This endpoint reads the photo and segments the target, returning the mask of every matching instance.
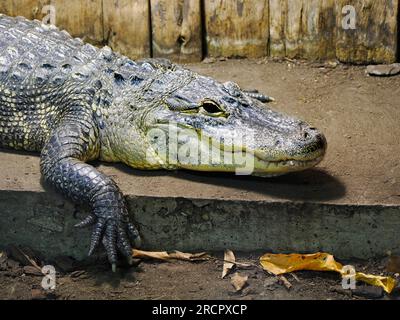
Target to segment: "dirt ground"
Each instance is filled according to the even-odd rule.
[[[64,256],[51,262],[59,270],[68,270],[61,272],[57,272],[55,280],[56,290],[44,291],[41,286],[43,275],[31,266],[25,266],[12,258],[0,259],[0,299],[21,299],[34,300],[55,299],[59,300],[92,299],[150,299],[154,300],[169,299],[175,300],[186,299],[219,299],[224,300],[231,299],[238,300],[305,299],[354,300],[367,299],[400,300],[400,290],[396,288],[392,295],[387,295],[382,289],[358,283],[355,290],[344,290],[341,285],[341,279],[338,274],[329,272],[318,272],[302,271],[286,275],[286,286],[283,280],[267,273],[258,266],[258,258],[262,253],[242,253],[236,254],[236,261],[253,265],[235,269],[223,279],[221,278],[223,266],[223,253],[213,253],[210,260],[198,262],[173,261],[167,262],[141,261],[134,267],[120,266],[116,274],[112,273],[105,260],[99,258],[85,263],[73,261]],[[388,274],[397,279],[398,274],[387,272],[388,259],[367,262],[351,261],[344,262],[353,266],[359,271],[377,274]],[[231,283],[231,278],[235,272],[248,277],[247,285],[241,291],[236,291]]]
[[[277,99],[278,108],[293,115],[304,114],[303,108],[309,110],[306,120],[314,124],[328,136],[335,136],[331,146],[338,153],[329,153],[321,166],[328,169],[336,177],[345,177],[351,175],[350,169],[355,166],[357,173],[345,187],[359,191],[358,203],[362,203],[371,198],[380,203],[400,203],[400,181],[395,177],[400,177],[400,166],[396,157],[385,157],[385,154],[395,154],[399,152],[400,114],[398,99],[400,95],[400,76],[389,78],[374,78],[366,76],[364,67],[310,63],[294,61],[250,60],[229,60],[189,65],[194,70],[213,76],[222,81],[234,80],[247,89],[259,89]],[[280,281],[258,268],[239,270],[240,274],[249,276],[249,285],[239,293],[235,292],[229,278],[221,280],[222,266],[222,253],[215,253],[216,260],[194,263],[173,261],[160,263],[144,261],[134,268],[120,268],[116,274],[112,274],[104,260],[81,264],[67,260],[67,271],[57,275],[57,284],[55,292],[47,293],[40,289],[42,276],[12,259],[0,261],[0,299],[398,299],[397,291],[391,296],[385,295],[382,290],[367,286],[358,286],[355,292],[342,290],[340,277],[334,273],[310,272],[297,272],[295,277],[288,275],[287,279],[293,286],[289,289]],[[377,274],[387,274],[387,259],[369,261],[349,261],[359,271]],[[240,261],[249,261],[256,264],[261,253],[239,255]],[[351,158],[352,166],[337,165]],[[335,119],[346,119],[344,123],[336,124]],[[326,113],[314,112],[322,107],[326,109]],[[362,192],[366,183],[373,186]],[[387,187],[374,188],[378,183]],[[381,143],[376,147],[376,136]],[[375,143],[370,143],[373,135]],[[365,132],[366,125],[370,131]]]

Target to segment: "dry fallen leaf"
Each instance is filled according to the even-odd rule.
[[[314,254],[265,254],[260,259],[260,263],[264,269],[276,275],[280,275],[291,272],[301,270],[326,271],[334,271],[339,273],[344,277],[347,273],[343,270],[343,265],[335,261],[333,255],[326,253],[316,253]],[[355,280],[364,282],[376,286],[382,287],[387,293],[391,293],[397,283],[393,278],[389,277],[370,275],[358,272],[355,275]]]
[[[232,269],[235,265],[235,258],[234,254],[231,250],[227,249],[226,249],[224,253],[224,261],[222,274],[222,278],[226,278],[225,277]]]
[[[240,291],[247,285],[248,277],[247,275],[245,276],[238,275],[240,274],[236,272],[232,277],[231,279],[231,283],[237,292]]]
[[[11,258],[16,261],[20,263],[24,266],[31,266],[33,267],[40,272],[42,268],[38,265],[33,256],[34,255],[31,249],[27,248],[23,248],[13,245],[9,245],[7,250],[10,250]]]
[[[174,260],[193,261],[201,261],[208,260],[209,256],[205,252],[192,254],[190,253],[186,253],[178,251],[174,251],[170,253],[166,252],[167,251],[157,252],[145,251],[134,249],[133,248],[133,252],[132,257],[137,259],[140,258],[144,259],[142,258],[161,260],[166,261],[176,259]]]
[[[209,256],[204,252],[192,254],[193,253],[186,253],[178,251],[174,251],[174,252],[169,254],[172,259],[182,260],[187,261],[201,261],[208,260],[209,258]]]

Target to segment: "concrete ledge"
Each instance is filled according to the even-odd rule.
[[[188,172],[146,172],[134,170],[122,165],[95,164],[103,172],[114,178],[127,198],[130,213],[139,226],[144,239],[144,248],[158,250],[218,250],[227,248],[246,251],[258,250],[280,252],[301,252],[328,251],[340,258],[368,258],[385,255],[388,250],[400,254],[400,169],[399,162],[400,110],[394,97],[400,95],[400,78],[384,79],[366,78],[363,68],[356,68],[331,70],[328,76],[320,70],[303,66],[292,67],[289,73],[286,64],[270,63],[266,65],[250,61],[230,61],[211,65],[191,66],[200,72],[212,75],[223,81],[234,78],[244,87],[252,86],[275,97],[279,101],[286,101],[275,108],[300,116],[323,130],[328,138],[328,154],[323,163],[316,169],[271,179],[264,179],[231,175]],[[2,151],[0,157],[0,248],[12,243],[31,246],[49,256],[68,255],[81,259],[86,256],[91,230],[74,230],[73,226],[85,213],[40,183],[39,157],[30,154]],[[374,102],[379,100],[379,109]]]
[[[187,250],[191,251],[232,249],[241,251],[262,250],[278,252],[312,252],[321,250],[331,252],[342,258],[366,258],[380,256],[389,250],[393,252],[399,252],[400,242],[398,235],[400,228],[399,209],[395,206],[364,206],[290,202],[241,201],[160,197],[127,196],[130,211],[140,227],[144,240],[144,248],[158,250]],[[52,192],[9,192],[1,191],[0,196],[1,223],[0,228],[0,244],[5,245],[10,243],[27,245],[44,253],[50,257],[61,255],[70,255],[80,259],[86,257],[90,236],[90,230],[77,230],[72,227],[85,214],[81,210],[74,219],[74,208],[71,204]]]

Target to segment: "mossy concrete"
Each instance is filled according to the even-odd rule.
[[[400,228],[399,208],[394,206],[384,206],[330,205],[313,203],[216,200],[210,199],[191,199],[164,197],[128,196],[127,198],[131,214],[139,226],[144,240],[143,248],[154,250],[176,250],[192,251],[233,249],[243,251],[263,250],[284,253],[325,251],[334,252],[336,256],[343,258],[367,258],[384,255],[387,251],[399,252],[400,242],[398,235]],[[76,230],[73,226],[85,212],[81,211],[74,216],[75,207],[52,192],[9,192],[2,190],[0,194],[0,210],[1,214],[0,235],[1,245],[18,244],[30,246],[51,257],[59,255],[69,255],[81,259],[86,256],[91,232],[86,229]]]

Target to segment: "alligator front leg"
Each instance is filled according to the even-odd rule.
[[[86,219],[77,225],[77,227],[94,226],[89,252],[90,256],[102,240],[114,273],[116,269],[117,257],[117,251],[126,256],[131,263],[132,250],[130,240],[138,242],[140,238],[137,229],[129,222],[127,209],[124,198],[115,182],[107,176],[101,173],[90,165],[84,162],[97,157],[99,146],[97,137],[98,133],[96,127],[88,120],[91,116],[79,115],[71,119],[66,119],[54,131],[50,139],[42,150],[41,159],[41,170],[45,180],[54,186],[57,190],[77,203],[85,203],[90,205],[92,212]]]

